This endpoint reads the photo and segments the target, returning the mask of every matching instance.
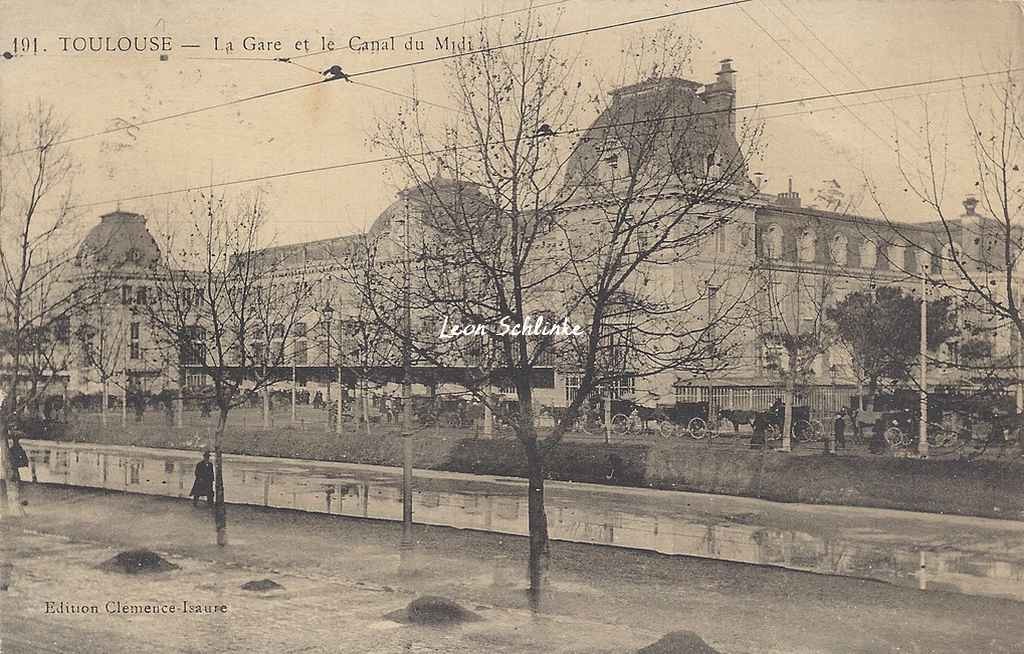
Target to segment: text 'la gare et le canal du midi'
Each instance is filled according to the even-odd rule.
[[[232,36],[214,35],[206,43],[213,51],[224,54],[241,53],[297,53],[344,50],[361,53],[383,53],[399,51],[418,51],[431,50],[461,52],[476,49],[473,38],[464,34],[454,35],[437,35],[425,38],[391,36],[380,38],[368,38],[358,35],[338,39],[322,35],[313,38],[291,39],[268,38],[252,35]],[[131,35],[61,35],[56,38],[56,49],[64,53],[169,53],[178,48],[203,48],[201,41],[185,43],[176,42],[173,36]],[[15,37],[13,44],[13,54],[39,54],[48,50],[46,40],[33,36]]]

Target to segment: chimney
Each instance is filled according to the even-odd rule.
[[[961,231],[960,246],[966,257],[975,261],[980,262],[990,258],[986,254],[986,246],[985,231],[982,216],[975,212],[979,200],[973,195],[967,195],[963,202],[965,212],[960,219]]]
[[[794,192],[793,189],[792,178],[789,177],[788,192],[779,193],[776,198],[776,204],[782,207],[789,208],[801,208],[801,200],[798,192]]]
[[[967,195],[963,202],[963,205],[965,209],[965,215],[975,215],[975,210],[978,203],[977,198],[973,195]]]
[[[720,61],[720,69],[717,74],[718,84],[720,86],[735,91],[735,71],[732,67],[732,58],[727,58]]]
[[[709,109],[724,114],[725,120],[715,120],[723,130],[727,129],[729,134],[735,134],[735,71],[732,67],[732,59],[727,58],[720,61],[720,69],[717,73],[715,82],[707,84],[699,95],[707,104]]]

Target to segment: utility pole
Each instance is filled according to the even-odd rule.
[[[291,423],[294,425],[296,421],[296,413],[297,377],[296,364],[294,360],[294,353],[293,356],[292,367],[291,400]]]
[[[603,407],[604,421],[605,443],[610,445],[611,441],[612,417],[611,404],[612,400],[610,387],[608,383],[605,386]]]
[[[121,419],[122,427],[127,427],[127,401],[129,380],[128,367],[128,351],[130,345],[125,350],[123,357],[123,375],[124,381],[123,385],[121,413]]]
[[[413,517],[412,496],[412,461],[413,457],[411,399],[411,299],[410,276],[409,221],[408,199],[405,208],[403,242],[404,255],[403,278],[403,302],[404,320],[402,346],[403,371],[402,402],[403,420],[401,437],[403,445],[403,481],[402,486],[403,510],[402,547],[409,547],[413,545],[412,521]]]
[[[342,376],[343,366],[339,363],[337,370],[338,394],[338,398],[336,420],[336,434],[341,436],[343,427],[343,404],[345,392],[342,383]],[[339,352],[339,361],[342,355]]]
[[[919,364],[920,370],[920,407],[918,445],[918,454],[922,457],[928,457],[927,424],[928,404],[927,381],[927,282],[926,277],[928,268],[925,264],[920,272],[921,276],[920,338],[920,360]]]
[[[331,324],[334,313],[334,309],[328,300],[320,311],[325,333],[325,342],[327,362],[327,377],[326,400],[327,404],[326,417],[326,428],[328,434],[330,432],[331,422],[331,388],[332,384],[331,365]]]
[[[1024,344],[1022,344],[1022,338],[1019,331],[1016,339],[1015,358],[1016,360],[1015,365],[1017,382],[1016,385],[1016,413],[1019,418],[1024,412],[1024,379],[1022,379],[1022,368],[1024,368]],[[1012,329],[1017,329],[1014,325]]]

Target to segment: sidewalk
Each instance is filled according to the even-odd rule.
[[[244,506],[229,506],[229,547],[215,547],[209,512],[180,499],[26,484],[29,517],[0,524],[2,560],[13,564],[13,587],[1,594],[3,651],[160,652],[631,652],[671,630],[692,629],[721,652],[1024,652],[1020,603],[942,593],[926,593],[877,583],[738,564],[568,543],[553,543],[550,591],[539,614],[530,612],[525,592],[525,538],[417,525],[415,555],[403,565],[397,546],[401,526],[391,523]],[[45,601],[98,604],[102,613],[105,602],[183,602],[227,605],[227,614],[197,616],[45,615]],[[382,617],[423,593],[451,597],[485,620],[445,629],[400,625]],[[97,570],[95,566],[121,550],[138,547],[156,549],[181,569],[151,577],[127,577]],[[270,577],[285,587],[279,594],[262,597],[238,589],[246,581]]]

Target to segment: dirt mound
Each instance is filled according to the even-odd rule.
[[[244,590],[251,591],[269,591],[283,589],[284,587],[273,580],[267,579],[261,579],[247,582],[240,587]]]
[[[119,553],[99,566],[101,569],[111,572],[119,572],[129,574],[142,574],[162,572],[178,569],[178,566],[166,560],[157,553],[144,549],[140,549]]]
[[[720,654],[720,652],[710,646],[698,635],[691,631],[676,631],[667,634],[654,643],[638,650],[637,654]]]
[[[452,600],[437,596],[422,596],[410,602],[406,609],[394,612],[384,617],[398,622],[428,625],[447,625],[478,621],[483,620],[480,616],[460,606]]]

